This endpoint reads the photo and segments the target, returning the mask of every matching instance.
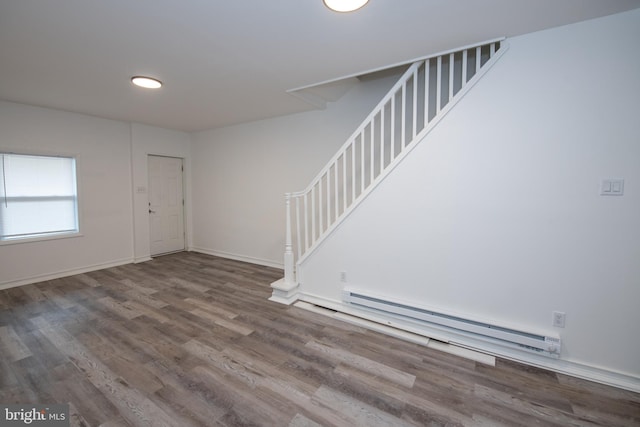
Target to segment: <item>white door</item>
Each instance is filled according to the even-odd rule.
[[[150,243],[152,256],[162,254],[184,250],[185,246],[184,227],[183,175],[182,158],[155,156],[149,155],[148,160],[149,190],[149,202]]]

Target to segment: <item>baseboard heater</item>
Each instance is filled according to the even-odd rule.
[[[469,334],[481,339],[488,339],[496,343],[544,354],[555,357],[559,356],[561,348],[561,341],[559,337],[532,333],[465,318],[411,305],[401,302],[353,289],[343,289],[343,301],[351,305],[388,313],[400,318],[415,321],[426,322],[430,324],[449,328]]]

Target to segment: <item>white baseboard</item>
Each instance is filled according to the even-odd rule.
[[[6,281],[0,283],[0,290],[41,282],[84,273],[118,266],[133,263],[135,261],[131,258],[112,261],[105,263],[96,264],[79,268],[65,270],[22,278],[17,280]]]
[[[225,252],[216,250],[197,247],[192,247],[188,249],[192,251],[214,256],[245,262],[253,264],[265,266],[274,268],[283,269],[285,264],[268,260],[242,255]]]
[[[492,344],[487,342],[459,334],[454,331],[446,331],[440,328],[431,328],[426,325],[419,325],[400,322],[396,318],[386,316],[381,312],[373,313],[367,310],[361,310],[339,301],[301,292],[298,296],[299,300],[357,317],[423,336],[468,349],[485,353],[489,355],[518,362],[563,374],[635,392],[640,394],[640,378],[600,367],[591,366],[576,362],[548,357]]]

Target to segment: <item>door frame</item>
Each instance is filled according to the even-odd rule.
[[[184,242],[184,246],[182,249],[170,252],[162,253],[155,255],[151,255],[151,223],[148,212],[146,216],[147,220],[148,239],[149,249],[149,257],[152,258],[178,252],[187,251],[189,247],[189,238],[187,216],[187,182],[185,172],[185,166],[187,162],[186,158],[180,156],[152,153],[146,152],[146,181],[147,189],[151,188],[149,169],[149,157],[159,157],[177,159],[181,160],[182,190],[182,197],[183,201],[182,208],[182,215]],[[150,198],[148,190],[145,206],[145,213],[149,208]]]

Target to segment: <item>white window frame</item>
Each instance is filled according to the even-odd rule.
[[[15,238],[4,239],[0,238],[0,246],[20,244],[32,242],[55,240],[79,237],[83,236],[81,231],[83,227],[82,223],[81,194],[80,174],[79,173],[81,160],[80,155],[72,153],[53,152],[40,150],[22,150],[8,149],[0,147],[0,154],[6,154],[30,156],[73,158],[75,163],[76,199],[77,229],[67,232],[51,233]],[[5,203],[3,198],[0,202]]]

